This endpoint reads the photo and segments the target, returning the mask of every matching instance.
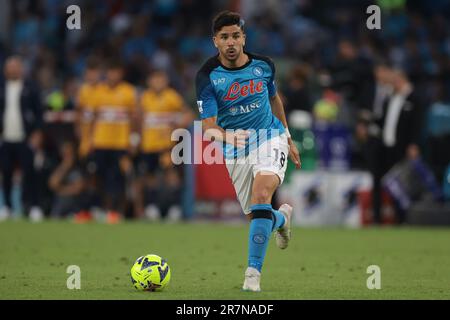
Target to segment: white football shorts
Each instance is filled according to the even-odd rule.
[[[289,151],[287,136],[283,134],[265,141],[257,148],[251,151],[246,157],[242,157],[235,159],[226,159],[226,166],[235,189],[238,199],[245,214],[250,214],[250,205],[253,182],[255,177],[258,172],[269,172],[278,176],[281,185],[284,179],[285,173],[287,166]]]

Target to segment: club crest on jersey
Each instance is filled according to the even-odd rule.
[[[262,80],[256,83],[252,80],[250,80],[248,84],[241,85],[239,82],[233,82],[229,88],[227,92],[227,94],[223,99],[226,101],[233,101],[241,97],[245,97],[251,95],[262,92],[264,84]]]
[[[262,77],[264,73],[262,68],[257,66],[253,68],[253,74],[258,77]]]

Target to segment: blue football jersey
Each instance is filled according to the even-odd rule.
[[[275,74],[275,68],[273,63],[269,58],[245,52],[250,60],[240,68],[228,68],[222,65],[217,55],[211,58],[205,63],[197,74],[196,81],[197,103],[201,119],[217,116],[217,124],[225,130],[230,129],[234,130],[238,129],[249,130],[251,134],[245,148],[237,149],[230,145],[224,143],[224,154],[226,158],[238,157],[249,152],[252,148],[256,147],[266,140],[283,133],[285,129],[281,122],[271,111],[270,98],[276,94],[276,88],[274,80]]]

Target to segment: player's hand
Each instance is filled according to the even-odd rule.
[[[296,169],[300,169],[301,168],[301,164],[300,155],[297,147],[293,140],[289,138],[288,140],[289,146],[289,156],[295,165]]]
[[[231,133],[227,132],[226,133],[226,142],[233,145],[237,147],[244,147],[249,136],[249,131],[238,129]]]

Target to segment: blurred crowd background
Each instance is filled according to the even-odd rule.
[[[73,217],[80,223],[98,217],[114,224],[124,217],[156,219],[160,217],[183,218],[183,194],[186,190],[186,169],[170,162],[170,133],[173,128],[190,126],[197,117],[194,81],[196,73],[205,60],[217,52],[211,41],[211,20],[216,13],[225,9],[240,12],[245,21],[246,50],[269,56],[275,61],[277,86],[283,99],[293,135],[300,148],[304,171],[325,170],[366,170],[373,176],[373,222],[382,223],[381,203],[384,192],[388,191],[396,209],[396,222],[404,223],[411,202],[427,199],[437,204],[450,201],[450,0],[388,0],[371,1],[357,0],[316,1],[310,0],[229,0],[209,1],[177,0],[129,1],[0,0],[0,63],[2,67],[0,103],[1,140],[0,159],[3,195],[0,218],[4,219],[18,211],[36,221],[46,217]],[[66,8],[73,3],[81,7],[81,30],[68,30]],[[381,7],[381,30],[369,30],[366,25],[368,6],[373,4]],[[10,125],[19,118],[20,128]],[[18,103],[21,113],[12,110]],[[19,102],[13,98],[21,91]]]

